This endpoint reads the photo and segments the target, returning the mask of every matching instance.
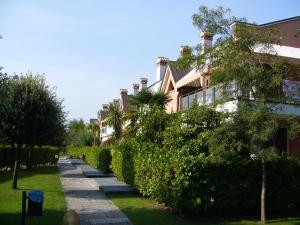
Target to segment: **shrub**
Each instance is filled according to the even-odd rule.
[[[234,159],[220,162],[211,159],[207,152],[206,142],[208,133],[203,133],[196,138],[191,139],[184,144],[177,148],[161,148],[152,143],[138,143],[134,140],[124,140],[114,147],[112,154],[112,166],[114,174],[120,179],[135,186],[141,194],[157,200],[172,208],[174,212],[189,214],[191,213],[196,214],[202,213],[209,214],[229,214],[233,215],[248,214],[254,214],[258,213],[260,202],[260,190],[261,180],[260,161],[251,159],[239,160]],[[268,171],[267,178],[268,190],[267,195],[268,211],[274,213],[295,210],[300,208],[300,193],[299,195],[300,182],[298,178],[300,175],[300,160],[295,158],[282,156],[267,162]]]
[[[23,166],[27,165],[28,161],[28,152],[30,149],[31,153],[31,164],[32,166],[53,165],[57,163],[59,154],[61,150],[61,149],[57,147],[45,146],[35,146],[30,148],[28,147],[24,147],[21,149],[20,160],[20,165]],[[15,149],[11,146],[0,146],[0,169],[8,168],[12,168],[14,163],[15,157]]]
[[[134,152],[136,147],[136,143],[133,138],[128,140],[120,141],[112,150],[112,169],[114,173],[115,176],[119,179],[129,184],[133,185],[134,183],[134,178],[135,174],[134,167]]]
[[[241,137],[243,133],[234,127],[226,127],[220,131],[219,127],[220,123],[225,117],[215,112],[212,108],[194,105],[189,111],[182,114],[172,115],[172,117],[165,116],[162,112],[156,111],[151,115],[144,115],[136,139],[125,139],[118,143],[112,150],[112,168],[115,175],[120,179],[136,187],[141,194],[157,200],[167,205],[175,212],[187,214],[208,214],[217,215],[230,214],[235,215],[259,213],[261,184],[261,162],[250,158],[243,146],[231,144],[232,137]],[[267,210],[272,213],[287,212],[300,209],[300,179],[300,159],[284,156],[279,156],[271,159],[267,162]],[[212,144],[218,148],[231,149],[235,148],[240,150],[238,157],[229,157],[224,160],[218,160],[214,153],[218,150],[210,151]],[[219,138],[211,142],[212,130],[220,132]]]
[[[110,171],[111,159],[110,147],[103,145],[102,146],[96,147],[87,147],[89,146],[83,147],[68,147],[67,149],[67,153],[68,155],[76,158],[81,158],[84,154],[86,163],[97,169],[99,169],[105,173],[107,173]]]

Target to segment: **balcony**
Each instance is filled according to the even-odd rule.
[[[214,86],[207,88],[197,90],[181,96],[180,106],[180,110],[184,111],[191,107],[191,106],[194,102],[200,105],[209,105],[213,103],[217,100],[222,98],[222,93],[224,90],[224,86],[222,85],[217,85],[219,86]],[[231,94],[228,97],[228,99],[235,99],[238,95],[238,90],[236,82],[231,82],[226,88],[227,92]]]
[[[236,100],[237,98],[242,96],[242,93],[239,89],[237,83],[233,81],[233,82],[229,83],[227,87],[225,87],[222,85],[214,86],[207,88],[197,90],[186,94],[181,96],[180,103],[180,110],[184,111],[191,107],[194,102],[200,105],[208,105],[213,103],[217,100],[223,98],[222,93],[225,90],[227,94],[226,98],[228,101]],[[278,110],[285,113],[290,111],[294,114],[300,115],[300,108],[299,110],[300,102],[300,81],[283,80],[282,85],[280,97],[283,100],[284,104],[279,104],[286,110]],[[243,97],[247,96],[251,101],[251,94],[243,95]],[[276,105],[276,103],[272,103],[271,97],[269,105]],[[297,110],[297,113],[293,112]]]

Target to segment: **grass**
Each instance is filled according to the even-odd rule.
[[[44,196],[43,215],[40,217],[26,217],[26,225],[57,225],[61,224],[61,220],[66,207],[65,199],[62,190],[57,167],[47,167],[33,168],[32,171],[20,171],[18,182],[18,189],[14,191],[11,187],[11,182],[12,174],[7,172],[0,172],[0,224],[7,225],[20,224],[21,218],[21,211],[22,191],[40,190],[44,192]]]
[[[255,225],[260,223],[254,220],[230,220],[226,221],[220,219],[216,220],[200,219],[202,220],[194,220],[172,215],[169,211],[165,210],[154,201],[135,195],[115,194],[107,195],[112,201],[115,204],[125,213],[134,225]],[[270,220],[269,223],[273,225],[300,225],[300,217],[298,218],[290,218],[278,219]]]

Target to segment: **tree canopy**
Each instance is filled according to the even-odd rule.
[[[62,102],[57,96],[54,89],[47,85],[43,77],[39,75],[28,74],[25,76],[17,76],[19,75],[9,76],[0,73],[0,80],[1,84],[0,89],[1,111],[0,109],[1,125],[0,127],[1,131],[1,143],[16,146],[16,151],[13,181],[13,188],[17,188],[17,178],[19,167],[19,156],[22,146],[46,145],[59,146],[63,145],[65,140],[65,117],[66,115],[63,109]]]
[[[185,66],[194,66],[200,73],[207,69],[213,84],[218,84],[221,88],[224,100],[227,101],[233,98],[237,100],[237,111],[233,112],[229,119],[224,121],[214,132],[210,140],[210,147],[212,155],[225,158],[230,154],[231,156],[238,156],[242,155],[247,158],[254,155],[254,158],[261,160],[262,168],[261,215],[261,221],[266,224],[265,205],[266,183],[266,160],[278,153],[272,144],[272,141],[280,125],[278,119],[274,114],[274,106],[269,102],[283,102],[286,100],[282,93],[282,80],[287,77],[291,67],[291,63],[278,58],[273,44],[279,44],[283,34],[275,27],[260,29],[254,24],[245,23],[244,19],[237,19],[230,14],[231,10],[218,7],[211,9],[204,7],[200,7],[198,13],[193,15],[193,24],[203,32],[208,32],[213,36],[218,39],[215,45],[210,48],[204,48],[200,45],[188,49],[178,60],[178,65]],[[289,129],[296,124],[282,117],[281,119],[287,121],[286,125]],[[229,27],[234,21],[238,21],[233,27]]]

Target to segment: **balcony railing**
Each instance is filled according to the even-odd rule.
[[[200,105],[208,105],[213,103],[217,100],[222,98],[222,93],[224,90],[224,86],[220,85],[216,86],[214,86],[207,88],[197,90],[184,95],[181,97],[180,108],[182,110],[186,110],[191,107],[192,103],[196,103]],[[232,93],[227,97],[231,99],[232,99],[236,98],[238,94],[238,90],[236,82],[231,82],[226,88],[228,93]]]
[[[196,103],[200,105],[208,105],[213,103],[217,100],[223,98],[222,93],[226,92],[227,94],[226,99],[231,100],[235,99],[243,94],[239,89],[238,84],[234,81],[225,86],[223,85],[214,86],[207,88],[197,90],[181,96],[180,109],[184,111],[191,107],[192,103]],[[287,103],[296,104],[300,104],[300,81],[294,81],[284,80],[282,83],[281,93],[283,94],[282,98],[285,102],[288,99]],[[245,92],[243,96],[247,96],[251,99],[252,94],[245,94]]]

